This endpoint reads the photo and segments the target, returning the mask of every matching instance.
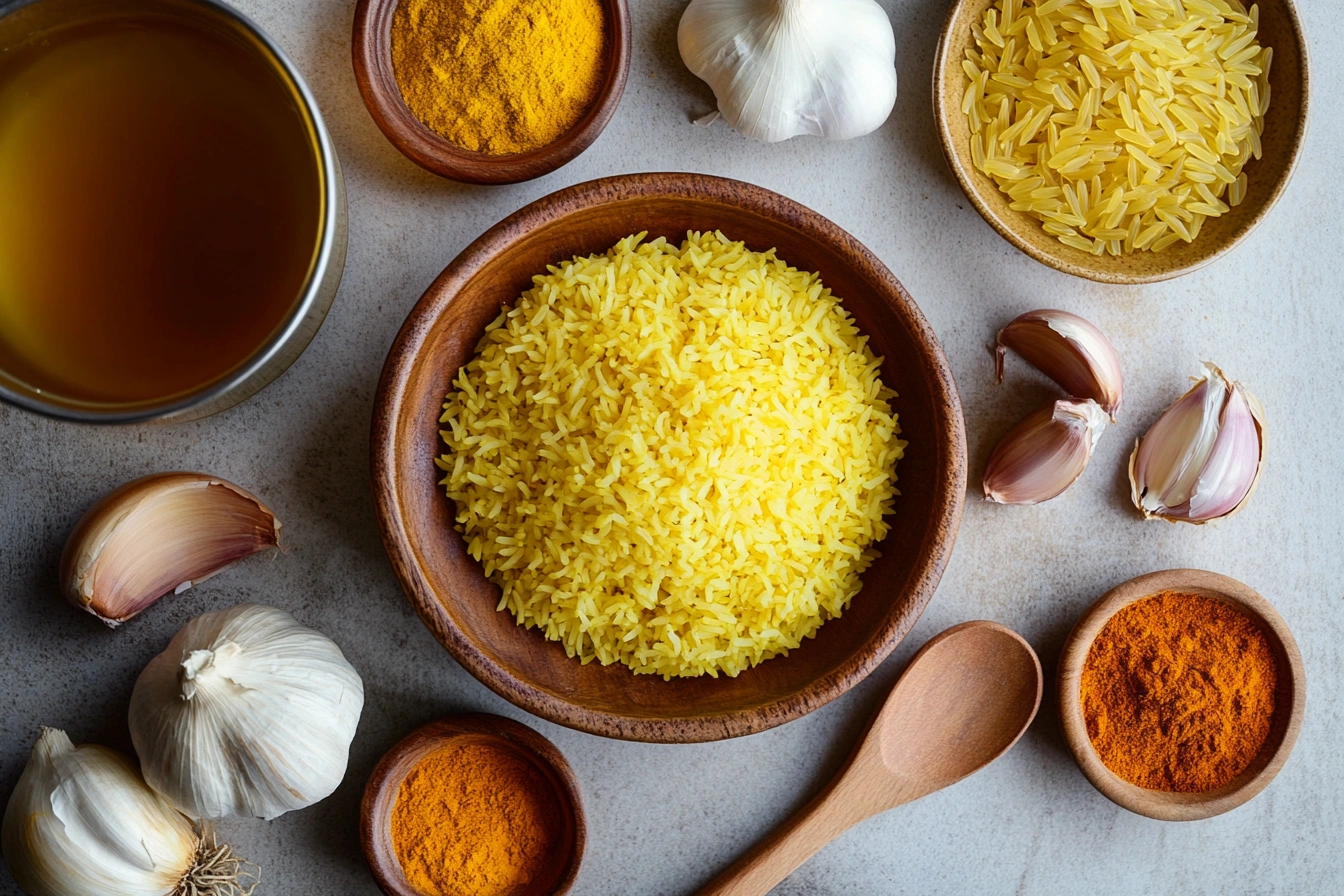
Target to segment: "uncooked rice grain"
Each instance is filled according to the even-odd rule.
[[[972,28],[977,49],[968,49],[962,64],[967,80],[961,106],[970,121],[972,163],[1011,198],[1010,207],[1041,220],[1045,231],[1080,251],[1118,255],[1138,250],[1161,251],[1179,241],[1192,242],[1206,219],[1222,215],[1246,197],[1244,164],[1261,156],[1261,136],[1270,99],[1269,74],[1272,51],[1258,43],[1259,7],[1246,8],[1237,0],[998,0]]]
[[[885,533],[896,493],[894,467],[905,446],[868,340],[818,277],[714,233],[691,233],[681,246],[631,235],[606,253],[555,265],[489,326],[474,358],[457,375],[441,416],[448,452],[437,460],[471,554],[503,592],[498,607],[562,644],[570,656],[669,677],[737,673],[793,648],[847,608]]]

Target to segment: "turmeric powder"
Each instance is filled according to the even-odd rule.
[[[1088,733],[1104,764],[1118,776],[1142,788],[1171,792],[1206,792],[1230,782],[1251,764],[1269,736],[1276,703],[1277,661],[1260,623],[1228,603],[1204,595],[1166,592],[1127,605],[1106,623],[1091,648],[1081,675],[1081,700]]]
[[[403,779],[392,812],[391,827],[394,850],[408,882],[422,896],[500,896],[520,892],[549,892],[565,868],[564,816],[554,788],[539,768],[526,758],[504,747],[481,743],[446,746],[427,755]]]
[[[606,46],[604,15],[600,0],[399,0],[391,27],[391,51],[394,74],[408,108],[427,127],[464,149],[491,154],[525,153],[553,143],[579,122],[595,100],[603,80]]]

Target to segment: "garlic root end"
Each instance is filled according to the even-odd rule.
[[[193,866],[178,884],[171,896],[252,896],[260,882],[261,870],[259,866],[236,855],[230,846],[218,844],[213,830],[204,827],[201,832]]]

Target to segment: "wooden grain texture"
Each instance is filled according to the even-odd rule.
[[[567,893],[577,877],[586,842],[586,824],[577,779],[570,765],[551,742],[525,725],[493,714],[476,713],[452,716],[427,724],[407,735],[382,757],[366,784],[361,805],[360,840],[367,862],[378,885],[387,896],[421,896],[408,882],[396,856],[391,833],[391,816],[403,778],[427,755],[447,745],[487,744],[506,749],[532,763],[552,785],[559,804],[567,810],[559,843],[549,865],[551,875],[533,882],[516,896],[543,896]]]
[[[759,731],[799,717],[844,693],[879,664],[907,633],[934,592],[955,542],[966,489],[966,447],[959,398],[941,346],[908,292],[873,254],[830,221],[780,195],[741,182],[693,174],[641,174],[594,180],[545,197],[504,220],[471,245],[439,276],[412,311],[389,353],[375,400],[371,453],[375,506],[392,565],[422,620],[465,668],[506,699],[553,722],[608,737],[661,742],[709,741]],[[781,257],[804,270],[819,271],[883,358],[882,379],[900,394],[893,403],[909,446],[898,470],[900,494],[880,558],[863,576],[864,587],[843,617],[825,623],[816,638],[737,677],[674,679],[634,674],[624,665],[581,664],[535,630],[524,629],[496,608],[501,592],[488,582],[453,526],[454,506],[444,495],[433,459],[444,450],[437,421],[453,375],[470,360],[486,325],[549,265],[572,256],[604,251],[629,234],[645,230],[680,241],[687,230],[717,229],[757,250],[777,248]]]
[[[860,821],[948,786],[985,767],[1017,742],[1039,710],[1044,680],[1039,660],[1029,644],[1016,633],[993,622],[977,621],[960,624],[933,638],[916,654],[836,778],[812,801],[701,891],[701,896],[762,896],[838,835]]]
[[[1087,779],[1106,797],[1128,810],[1157,820],[1188,821],[1208,818],[1234,809],[1263,791],[1285,763],[1300,733],[1305,709],[1306,685],[1301,653],[1287,624],[1271,604],[1250,587],[1234,579],[1212,572],[1190,569],[1176,569],[1146,574],[1121,584],[1103,596],[1079,619],[1065,642],[1058,668],[1059,710],[1063,731],[1071,752]],[[1228,603],[1262,622],[1279,667],[1279,696],[1269,735],[1259,755],[1241,775],[1219,788],[1203,793],[1175,793],[1143,789],[1119,777],[1105,766],[1087,734],[1080,693],[1082,670],[1094,641],[1107,622],[1126,605],[1166,590],[1194,594]]]
[[[356,6],[352,35],[353,66],[358,88],[373,119],[391,143],[412,161],[429,171],[454,180],[478,184],[504,184],[521,182],[548,174],[573,160],[594,142],[614,115],[627,81],[630,63],[631,25],[627,0],[602,0],[608,49],[602,83],[590,109],[566,134],[547,146],[525,153],[493,155],[461,148],[424,125],[406,106],[395,78],[391,53],[391,26],[398,0],[359,0]]]
[[[1246,164],[1247,194],[1242,203],[1220,217],[1206,220],[1199,235],[1190,243],[1179,242],[1161,253],[1146,251],[1116,257],[1094,255],[1066,245],[1044,231],[1039,220],[1009,207],[1011,201],[988,176],[974,168],[970,156],[970,124],[960,107],[967,82],[962,66],[965,50],[975,47],[970,28],[996,0],[957,0],[952,5],[938,42],[933,71],[933,100],[935,117],[945,158],[968,198],[988,223],[1008,241],[1033,258],[1063,272],[1101,282],[1127,284],[1162,281],[1194,271],[1232,250],[1266,215],[1284,192],[1300,155],[1307,127],[1309,84],[1308,50],[1294,0],[1262,0],[1260,4],[1260,44],[1274,48],[1270,79],[1272,97],[1262,136],[1263,158]]]

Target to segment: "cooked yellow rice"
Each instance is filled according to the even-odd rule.
[[[1257,42],[1259,11],[1232,0],[998,0],[972,28],[978,50],[967,50],[963,65],[968,81],[961,109],[970,118],[972,163],[1012,199],[1011,207],[1042,220],[1044,229],[1069,246],[1095,254],[1119,255],[1137,250],[1162,251],[1178,241],[1192,242],[1207,218],[1219,216],[1243,200],[1248,186],[1242,166],[1261,155],[1261,133],[1270,98],[1268,77],[1272,52]]]
[[[847,607],[889,526],[883,519],[896,496],[894,467],[905,446],[867,339],[818,277],[714,233],[691,233],[680,247],[638,233],[605,253],[553,266],[489,327],[473,360],[458,373],[441,419],[448,452],[437,460],[471,553],[503,592],[499,608],[563,644],[570,656],[669,677],[739,672],[798,645]]]

